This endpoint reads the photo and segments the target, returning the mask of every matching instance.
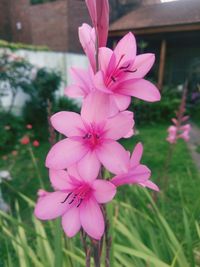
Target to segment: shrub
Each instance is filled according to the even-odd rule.
[[[56,89],[57,91],[59,87],[61,82],[61,78],[60,74],[52,70],[49,70],[45,68],[40,68],[36,73],[35,79],[34,79],[32,83],[28,85],[23,87],[23,91],[29,95],[31,99],[27,101],[23,109],[23,116],[26,122],[33,124],[37,129],[37,127],[41,128],[41,126],[46,126],[47,122],[47,111],[48,101],[50,101],[53,105],[55,100],[55,95]]]
[[[165,87],[161,93],[162,96],[161,101],[152,104],[147,102],[135,99],[133,101],[130,107],[131,110],[134,110],[136,120],[137,124],[140,123],[144,124],[148,123],[152,123],[163,122],[161,123],[169,122],[174,115],[181,100],[181,93],[174,89],[169,88]]]
[[[23,129],[22,128],[22,123],[21,119],[11,114],[9,114],[5,112],[1,112],[0,115],[0,137],[1,135],[0,142],[0,153],[3,154],[1,153],[5,154],[10,151],[13,150],[19,138],[21,137]]]
[[[0,40],[0,48],[4,48],[9,49],[14,51],[17,50],[21,49],[25,50],[36,51],[47,51],[49,50],[48,47],[44,46],[38,46],[30,45],[22,43],[16,43],[8,42],[4,40]]]
[[[53,113],[58,112],[61,110],[65,110],[75,112],[80,112],[80,108],[77,103],[73,100],[70,99],[66,97],[61,97],[57,99],[53,108]]]
[[[12,109],[16,95],[19,89],[23,89],[24,86],[28,86],[32,81],[31,79],[32,75],[31,75],[33,67],[32,65],[23,58],[20,57],[12,53],[8,53],[4,51],[4,52],[0,53],[0,79],[1,83],[0,84],[0,94],[1,96],[6,95],[7,91],[11,92],[11,103],[8,111],[9,113]]]

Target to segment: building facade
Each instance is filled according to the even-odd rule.
[[[0,0],[0,39],[2,39],[13,42],[18,42],[35,45],[41,45],[48,46],[51,50],[65,52],[81,52],[81,47],[78,41],[78,27],[84,22],[90,23],[87,9],[84,2],[80,0],[58,0],[50,1],[40,0],[34,2],[34,0]]]

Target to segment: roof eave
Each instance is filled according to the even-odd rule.
[[[164,33],[177,32],[192,31],[196,31],[200,30],[200,22],[198,22],[196,23],[185,24],[169,25],[159,26],[142,28],[134,29],[135,28],[130,28],[119,30],[111,30],[109,31],[109,35],[110,37],[115,36],[115,37],[124,35],[130,31],[137,35],[155,34]]]

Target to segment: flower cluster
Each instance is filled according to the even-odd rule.
[[[187,142],[190,138],[191,125],[188,123],[185,124],[185,123],[189,118],[189,117],[184,115],[184,114],[186,110],[186,101],[187,91],[185,87],[182,98],[178,111],[176,111],[176,118],[172,118],[173,125],[170,126],[167,131],[168,131],[168,136],[166,139],[170,144],[174,144],[176,143],[178,139],[182,139]]]
[[[27,134],[26,134],[21,138],[20,143],[23,145],[27,145],[31,142],[30,138],[31,134],[29,133]],[[32,143],[32,144],[34,147],[38,147],[40,144],[38,140],[34,140]],[[33,126],[32,128],[32,124],[27,124],[26,127],[28,130],[32,130]]]
[[[83,101],[80,114],[64,111],[58,112],[51,117],[51,125],[60,133],[66,137],[54,145],[50,150],[46,159],[46,166],[49,170],[49,176],[54,192],[39,191],[35,212],[36,217],[42,220],[50,220],[61,216],[63,228],[67,236],[72,237],[82,228],[91,237],[98,240],[103,236],[105,225],[101,205],[112,200],[116,193],[117,187],[126,184],[136,184],[153,189],[158,191],[158,187],[149,180],[151,172],[146,166],[140,163],[144,147],[139,143],[135,148],[131,156],[117,140],[123,138],[130,138],[134,133],[134,113],[127,110],[131,100],[131,96],[152,102],[160,100],[160,94],[157,88],[144,78],[153,65],[155,59],[153,54],[136,55],[136,41],[132,33],[128,33],[125,37],[121,39],[113,51],[106,47],[109,21],[109,9],[108,0],[97,1],[91,0],[85,0],[92,20],[93,28],[85,23],[79,29],[79,38],[83,48],[90,62],[89,68],[85,70],[73,68],[72,73],[74,80],[74,84],[67,87],[65,91],[66,95],[74,98],[82,97]],[[102,167],[108,170],[112,175],[111,180],[104,180],[102,176]]]

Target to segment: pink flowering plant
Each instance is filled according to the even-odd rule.
[[[135,184],[158,191],[158,187],[150,180],[151,172],[148,167],[140,163],[143,151],[142,143],[137,144],[133,151],[132,155],[117,141],[122,138],[128,138],[134,135],[134,113],[127,110],[132,96],[146,101],[153,102],[161,100],[159,90],[150,82],[144,79],[154,62],[155,58],[153,54],[136,55],[136,41],[133,34],[129,33],[122,38],[113,51],[106,47],[109,22],[109,7],[108,0],[85,0],[94,26],[83,24],[79,29],[79,36],[80,42],[90,62],[88,69],[83,70],[73,67],[72,72],[74,83],[65,89],[66,96],[76,98],[82,98],[82,106],[80,114],[64,111],[54,114],[50,119],[51,124],[55,130],[65,136],[62,140],[53,145],[46,158],[46,166],[49,170],[50,181],[54,192],[47,192],[41,189],[38,193],[38,200],[35,207],[35,216],[41,220],[50,220],[61,217],[63,230],[68,237],[73,237],[80,231],[86,254],[86,266],[89,266],[92,248],[95,266],[100,266],[103,242],[104,238],[110,242],[105,242],[107,252],[111,242],[111,237],[108,232],[109,221],[105,204],[111,201],[116,194],[117,187],[127,184]],[[109,267],[109,253],[106,253],[106,262]],[[105,179],[104,172],[110,173],[109,179]],[[89,246],[87,240],[91,240]]]
[[[187,87],[186,89],[187,84],[186,82],[181,101],[179,108],[175,113],[176,114],[176,118],[172,118],[173,125],[170,126],[167,131],[168,131],[168,136],[166,140],[171,144],[175,144],[176,143],[178,139],[182,139],[187,142],[188,142],[190,137],[191,125],[188,123],[187,122],[189,118],[189,117],[184,115],[186,111],[186,105]]]

